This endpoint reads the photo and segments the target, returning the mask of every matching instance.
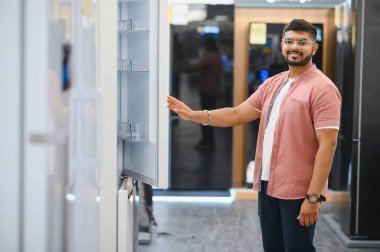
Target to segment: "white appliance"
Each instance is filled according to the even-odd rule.
[[[2,204],[0,236],[0,251],[99,251],[99,176],[102,132],[101,93],[98,87],[98,60],[97,1],[88,0],[74,1],[57,0],[51,1],[42,0],[28,1],[15,0],[11,4],[1,2],[1,25],[7,37],[0,52],[10,60],[6,68],[7,62],[1,61],[1,69],[5,69],[7,85],[1,84],[2,99],[6,93],[9,97],[0,100],[3,113],[9,106],[9,125],[2,122],[0,130],[3,134],[10,133],[1,144],[1,150],[10,149],[10,156],[2,151],[0,162],[4,167],[4,175],[1,181],[2,187],[1,199]]]
[[[119,1],[118,26],[118,154],[123,157],[118,168],[119,172],[158,187],[167,187],[168,183],[168,117],[169,113],[166,107],[166,97],[169,93],[168,75],[169,71],[169,30],[167,11],[167,1],[149,0],[131,0],[129,1]]]
[[[118,163],[118,177],[126,176],[160,188],[168,188],[169,162],[169,112],[166,106],[166,98],[169,93],[169,38],[168,5],[166,0],[132,0],[126,1],[119,0],[118,5],[118,57],[117,61],[118,83],[118,123],[117,141]],[[124,199],[119,195],[119,205],[126,206],[122,211],[119,207],[118,220],[134,219],[134,223],[128,222],[128,230],[137,231],[131,227],[136,226],[136,218],[130,218],[134,213],[133,209],[134,203],[127,205],[123,203]],[[128,244],[127,237],[136,237],[135,233],[133,236],[118,235],[119,251],[133,251],[133,243],[126,247],[121,244]],[[120,187],[119,194],[125,194],[125,190]],[[126,184],[119,178],[119,186]],[[118,225],[126,225],[119,221]]]
[[[22,222],[20,246],[22,251],[63,251],[65,244],[65,189],[68,164],[69,104],[71,72],[70,64],[71,56],[70,52],[72,35],[71,29],[72,7],[71,3],[59,1],[54,2],[38,0],[32,2],[24,2],[21,10],[24,16],[21,31],[24,36],[22,49],[24,59],[22,63],[23,87],[23,92],[21,97],[23,109],[23,143],[22,157],[23,163],[21,181],[22,195],[21,218]]]
[[[22,110],[22,104],[21,93],[23,89],[22,80],[23,63],[22,42],[22,35],[20,31],[22,21],[21,4],[21,0],[9,1],[0,1],[0,25],[2,44],[0,48],[0,74],[2,77],[0,84],[0,172],[0,203],[0,251],[21,251],[21,239],[20,234],[22,227],[21,215],[22,197],[21,190],[22,192],[21,181],[23,176],[22,165],[22,130],[23,121],[21,116]]]
[[[134,229],[136,225],[134,225],[135,221],[134,219],[136,216],[136,208],[134,204],[136,193],[135,189],[133,185],[132,178],[126,178],[128,179],[123,179],[123,181],[118,192],[118,212],[123,214],[119,214],[118,223],[118,238],[117,251],[136,251],[136,245],[134,241],[136,236]]]
[[[102,146],[102,115],[101,92],[99,86],[99,55],[97,2],[91,0],[73,1],[73,20],[72,24],[73,36],[73,85],[70,91],[69,144],[69,163],[66,190],[67,207],[66,218],[66,246],[68,251],[99,251],[99,236],[100,232],[99,219],[100,187],[100,173]]]

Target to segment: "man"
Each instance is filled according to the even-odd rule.
[[[168,107],[178,114],[182,118],[207,125],[225,127],[233,126],[246,123],[261,117],[255,161],[254,189],[259,191],[258,208],[260,220],[264,250],[276,252],[281,251],[316,251],[313,242],[315,224],[318,220],[320,204],[327,189],[327,179],[330,171],[335,150],[340,119],[341,97],[335,85],[320,71],[312,63],[312,58],[318,48],[316,41],[316,30],[313,25],[302,19],[294,19],[284,28],[281,46],[282,50],[282,55],[289,67],[289,71],[283,72],[270,78],[259,87],[257,91],[244,102],[236,107],[218,109],[210,111],[194,111],[180,101],[172,97],[167,98]]]

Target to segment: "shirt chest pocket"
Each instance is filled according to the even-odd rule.
[[[304,117],[305,115],[309,115],[310,117],[309,102],[307,101],[296,98],[291,98],[289,99],[288,99],[285,105],[285,113],[290,116],[299,116]],[[300,119],[302,118],[298,118],[296,119]]]
[[[306,123],[306,125],[313,127],[312,119],[311,118],[310,105],[309,101],[303,100],[296,98],[292,98],[288,99],[284,107],[284,115],[288,117],[293,123],[302,124]]]

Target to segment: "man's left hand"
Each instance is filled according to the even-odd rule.
[[[309,227],[311,226],[318,221],[319,217],[319,213],[320,203],[316,203],[314,204],[310,203],[306,198],[301,206],[301,208],[299,216],[298,215],[297,219],[302,227],[303,226]]]

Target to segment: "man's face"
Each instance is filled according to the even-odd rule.
[[[318,48],[318,44],[314,40],[308,32],[300,31],[287,31],[284,35],[283,39],[281,43],[282,53],[283,58],[289,66],[304,66],[310,62],[311,62],[312,57],[316,52]]]

